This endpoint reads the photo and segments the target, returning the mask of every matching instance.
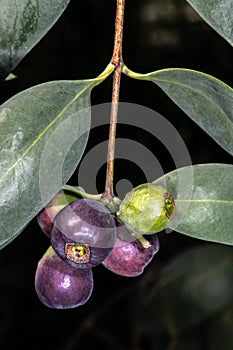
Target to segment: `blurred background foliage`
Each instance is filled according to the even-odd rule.
[[[16,348],[39,350],[73,350],[83,348],[129,350],[229,350],[233,349],[233,308],[232,304],[233,286],[232,251],[230,247],[207,243],[183,236],[175,232],[159,234],[161,249],[142,276],[135,278],[124,278],[113,274],[100,265],[94,269],[95,286],[92,297],[86,305],[77,309],[64,311],[48,309],[39,302],[34,289],[34,275],[37,263],[49,245],[48,238],[41,233],[34,219],[20,236],[0,253],[0,322],[0,346],[2,350]],[[123,54],[126,65],[136,72],[144,73],[170,67],[195,69],[217,77],[229,85],[233,86],[232,48],[199,17],[185,0],[135,0],[126,2]],[[56,24],[14,71],[18,78],[0,83],[0,102],[2,103],[16,93],[34,85],[51,80],[92,78],[100,74],[111,59],[114,31],[115,1],[103,0],[72,1]],[[140,104],[159,112],[175,126],[186,144],[194,164],[216,162],[232,164],[232,158],[198,127],[156,86],[147,82],[132,80],[123,75],[120,96],[121,101]],[[145,132],[119,126],[116,136],[134,139],[152,150],[166,172],[172,170],[174,166],[165,148]],[[129,161],[116,160],[115,183],[126,178],[135,186],[145,181],[144,173]],[[92,105],[111,101],[111,77],[92,91]],[[100,130],[92,130],[86,152],[108,138],[108,129],[104,127]],[[103,192],[105,168],[97,169],[96,185],[99,192]],[[77,174],[73,175],[69,183],[76,184]]]

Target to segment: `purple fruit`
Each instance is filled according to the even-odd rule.
[[[57,212],[57,207],[51,206],[46,207],[38,214],[37,219],[37,221],[42,231],[48,236],[49,236],[50,231],[53,219],[54,219],[59,210]]]
[[[108,209],[101,203],[95,200],[85,198],[73,202],[60,211],[55,218],[50,233],[52,246],[56,252],[62,259],[73,267],[82,268],[88,268],[96,266],[104,260],[112,250],[116,240],[116,231],[114,218]]]
[[[50,235],[50,231],[52,224],[53,221],[58,212],[64,208],[65,206],[79,198],[78,195],[69,191],[65,191],[61,190],[63,191],[58,192],[56,196],[40,211],[37,217],[37,221],[40,227],[44,233],[48,236]]]
[[[50,246],[39,262],[37,268],[35,276],[35,288],[38,296],[42,303],[51,308],[64,309],[74,308],[84,304],[90,298],[93,288],[93,275],[91,269],[81,269],[73,268],[64,262],[54,251]]]
[[[127,228],[119,223],[117,223],[117,235],[118,237],[115,245],[112,251],[102,263],[106,268],[116,274],[123,276],[130,277],[134,277],[139,275],[143,273],[145,267],[149,264],[153,257],[155,253],[157,253],[159,249],[159,242],[158,238],[156,234],[148,236],[147,240],[150,244],[150,247],[146,248],[143,247],[141,242],[131,235]]]

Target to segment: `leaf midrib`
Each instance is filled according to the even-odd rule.
[[[170,80],[158,78],[157,77],[152,80],[151,76],[150,78],[145,80],[149,80],[155,83],[156,83],[155,80],[158,82],[172,83],[173,84],[194,92],[197,93],[197,92],[203,97],[212,103],[220,112],[226,116],[229,121],[231,121],[226,112],[221,108],[219,104],[215,102],[216,101],[203,92],[203,90],[198,89],[186,84],[178,82],[174,80]]]
[[[176,203],[180,202],[185,203],[185,202],[190,203],[215,203],[228,204],[233,205],[233,200],[222,200],[206,199],[193,199],[187,200],[189,199],[185,200],[187,199],[181,200],[183,199],[179,199],[175,200]]]
[[[135,73],[129,70],[126,70],[133,74],[133,78],[142,80],[146,80],[151,81],[155,83],[157,82],[172,83],[175,85],[177,85],[195,92],[199,91],[199,94],[205,98],[210,101],[232,122],[232,121],[228,116],[224,110],[212,99],[201,90],[196,88],[196,89],[192,87],[189,85],[181,83],[171,79],[163,79],[156,76],[160,74],[160,73],[167,72],[179,71],[197,74],[204,77],[214,81],[215,82],[232,91],[233,93],[233,89],[231,87],[220,80],[216,78],[202,72],[197,71],[189,69],[175,68],[172,68],[168,69],[163,69],[153,72],[145,74],[141,74]]]
[[[7,170],[2,176],[0,179],[0,184],[4,179],[24,158],[39,141],[45,134],[56,122],[75,101],[87,90],[92,86],[94,86],[97,82],[96,78],[95,81],[90,81],[90,84],[89,84],[79,92],[76,95],[60,112],[47,126],[36,138],[31,144],[23,153],[20,158],[18,158],[16,162],[9,168]]]

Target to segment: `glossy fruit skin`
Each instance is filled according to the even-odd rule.
[[[54,251],[50,246],[39,262],[37,268],[35,276],[35,288],[38,296],[41,302],[48,307],[58,309],[68,309],[77,307],[86,303],[92,294],[93,286],[93,274],[91,269],[77,269],[73,268],[64,262]]]
[[[53,199],[41,210],[37,216],[37,220],[38,224],[43,232],[48,236],[50,236],[50,231],[52,224],[53,221],[58,212],[62,210],[65,206],[74,201],[80,198],[79,196],[73,193],[66,191],[59,191]]]
[[[175,204],[172,195],[164,188],[162,186],[148,183],[149,184],[143,184],[135,188],[125,196],[119,207],[118,216],[118,220],[128,227],[131,233],[140,235],[153,234],[158,232],[166,228],[171,220],[174,218],[175,212]]]
[[[98,201],[91,199],[84,198],[73,202],[60,211],[55,218],[51,230],[51,243],[55,251],[62,259],[73,267],[82,268],[90,268],[95,266],[102,262],[112,250],[116,240],[116,230],[114,218],[108,209]]]
[[[135,277],[140,275],[143,273],[144,269],[152,260],[154,255],[158,252],[159,248],[159,240],[156,234],[148,236],[147,240],[148,240],[151,245],[149,248],[144,248],[139,240],[132,236],[124,225],[118,224],[117,227],[117,240],[115,245],[112,251],[102,263],[106,268],[116,274],[127,277]]]

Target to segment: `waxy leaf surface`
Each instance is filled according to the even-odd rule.
[[[90,94],[93,87],[103,81],[113,70],[113,66],[109,65],[103,74],[95,79],[79,81],[54,81],[35,86],[16,95],[0,106],[0,247],[4,246],[17,236],[30,221],[61,188],[68,180],[76,168],[84,151],[88,137],[90,125]]]
[[[200,0],[187,0],[188,2],[205,21],[219,34],[233,46],[233,15],[232,17],[233,9],[233,4],[232,0],[204,0],[206,1]]]
[[[38,42],[49,30],[61,15],[67,6],[70,0],[0,0],[0,76],[5,76],[15,68],[22,59]]]
[[[124,72],[129,76],[133,78],[152,81],[162,89],[180,108],[224,149],[232,155],[233,155],[233,89],[219,80],[213,77],[203,73],[186,69],[165,69],[146,74],[139,74],[131,71],[124,67]]]
[[[177,211],[174,220],[168,225],[171,229],[186,235],[203,240],[216,242],[226,244],[233,245],[233,165],[223,164],[201,164],[178,169],[166,174],[162,177],[156,180],[155,183],[163,184],[174,197],[175,199]]]

